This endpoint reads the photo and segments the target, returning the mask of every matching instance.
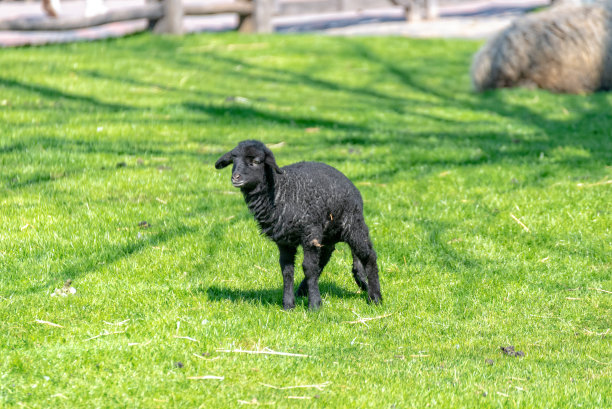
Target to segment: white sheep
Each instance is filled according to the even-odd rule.
[[[475,55],[471,69],[472,82],[476,91],[515,86],[538,87],[556,92],[583,93],[612,89],[612,4],[591,4],[579,6],[559,6],[518,19],[509,27],[486,43]]]

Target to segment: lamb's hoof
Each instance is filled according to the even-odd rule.
[[[382,303],[382,297],[380,293],[376,294],[369,294],[368,297],[368,301],[374,304],[378,305]]]
[[[321,301],[320,299],[313,302],[309,302],[309,310],[314,311],[315,311],[319,310],[322,306],[322,299]]]

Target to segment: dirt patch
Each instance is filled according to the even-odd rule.
[[[511,356],[516,357],[524,357],[525,353],[522,351],[517,351],[513,345],[510,345],[510,346],[503,347],[505,346],[500,347],[503,354]]]

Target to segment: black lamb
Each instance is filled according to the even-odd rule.
[[[336,169],[323,163],[301,162],[279,168],[271,151],[261,142],[254,140],[245,140],[217,160],[215,167],[221,169],[233,163],[231,180],[234,187],[240,188],[248,207],[264,234],[276,243],[280,252],[280,264],[284,282],[283,305],[285,309],[294,309],[295,299],[293,290],[294,278],[294,264],[297,247],[302,245],[304,254],[303,269],[305,276],[297,291],[298,296],[308,295],[310,309],[317,309],[322,305],[318,284],[320,274],[328,262],[338,242],[346,242],[351,248],[353,259],[353,276],[359,287],[366,292],[373,303],[378,303],[382,300],[378,275],[377,259],[363,215],[363,202],[359,191],[349,179]]]

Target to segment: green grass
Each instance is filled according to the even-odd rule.
[[[330,38],[311,36],[247,36],[224,34],[163,38],[142,35],[104,42],[0,50],[0,407],[113,407],[182,408],[241,407],[244,400],[261,406],[325,408],[612,407],[612,276],[612,184],[612,151],[612,95],[567,96],[532,90],[504,90],[478,95],[471,92],[467,68],[479,42],[391,38]],[[293,312],[283,312],[277,246],[261,236],[240,195],[230,185],[230,170],[216,171],[213,162],[238,141],[253,138],[281,146],[274,149],[280,166],[303,160],[324,161],[338,168],[354,181],[364,196],[366,217],[379,258],[384,305],[371,306],[352,280],[350,252],[344,245],[335,253],[322,278],[323,310],[311,313],[302,297]],[[235,348],[302,353],[309,358],[217,352]],[[49,296],[69,278],[78,292],[69,298]],[[525,352],[525,358],[505,357],[499,348],[510,344]],[[325,388],[273,389],[262,384],[284,387],[329,383]],[[393,314],[361,325],[347,321]],[[223,380],[188,380],[203,375],[223,376]],[[62,328],[39,324],[35,319],[60,324]],[[295,281],[302,278],[300,255]]]

